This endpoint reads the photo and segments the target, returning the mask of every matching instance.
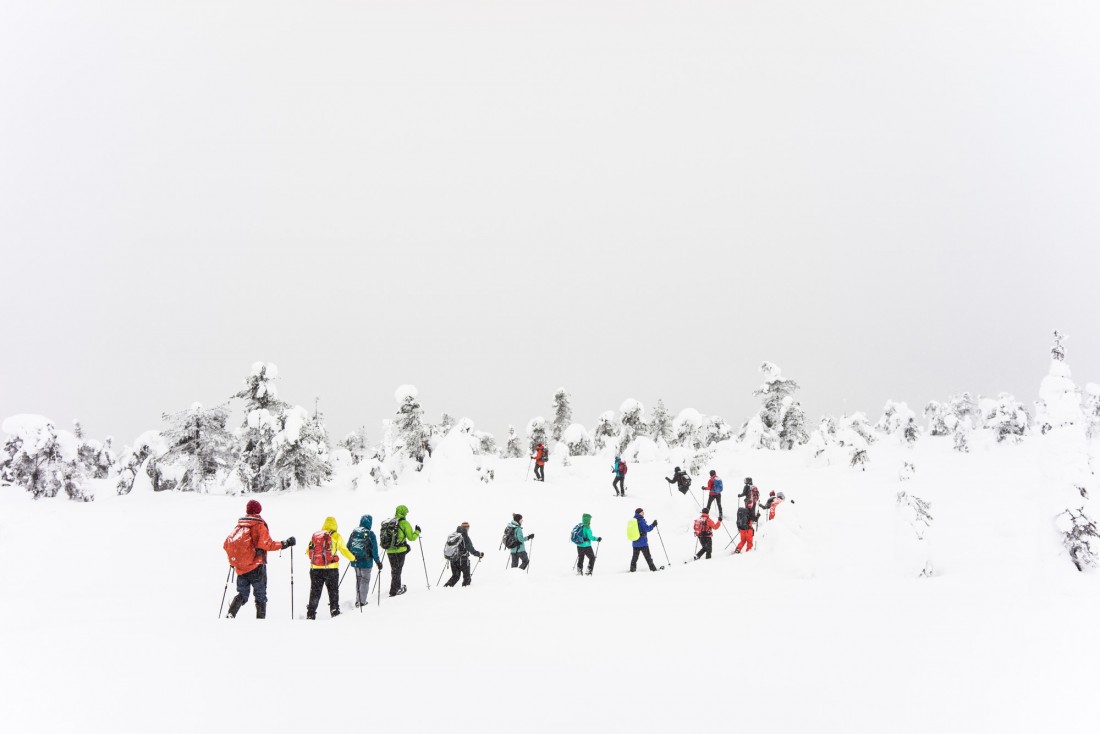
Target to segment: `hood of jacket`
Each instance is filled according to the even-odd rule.
[[[337,522],[334,517],[329,516],[325,520],[322,526],[322,529],[324,532],[333,533],[337,531]]]
[[[395,516],[399,519],[405,518],[410,510],[404,505],[400,505],[396,507]]]
[[[372,516],[368,514],[361,516],[360,527],[367,530],[371,530],[373,520]]]
[[[582,523],[585,525],[590,525],[590,524],[592,517],[590,514],[583,514],[582,517]]]

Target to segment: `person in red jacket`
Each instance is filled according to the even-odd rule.
[[[260,516],[262,508],[258,501],[250,500],[246,506],[246,516],[241,518],[233,532],[223,544],[237,575],[236,583],[237,593],[229,606],[228,617],[233,619],[240,609],[248,600],[250,591],[255,591],[256,618],[263,620],[266,616],[267,595],[266,591],[267,581],[266,566],[267,552],[294,546],[296,541],[292,536],[283,541],[276,541],[271,538],[267,524]]]
[[[535,454],[531,457],[535,462],[535,481],[544,481],[544,466],[546,462],[547,453],[545,447],[542,443],[537,443]]]
[[[709,515],[709,508],[702,508],[701,515],[695,522],[694,531],[700,543],[700,551],[695,555],[694,560],[699,560],[704,554],[708,560],[712,557],[712,539],[713,531],[721,527],[721,521],[714,521]]]

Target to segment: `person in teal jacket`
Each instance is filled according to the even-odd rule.
[[[511,554],[511,568],[519,567],[522,570],[526,569],[529,563],[529,558],[526,547],[526,541],[534,539],[534,534],[525,535],[522,526],[522,515],[518,513],[513,513],[513,520],[508,526],[518,544],[514,547],[510,549]]]
[[[393,547],[386,550],[391,570],[391,585],[389,596],[393,597],[406,592],[407,588],[401,583],[401,575],[406,555],[410,548],[408,541],[416,541],[419,537],[421,530],[420,525],[411,526],[407,519],[409,509],[404,505],[398,505],[395,511],[395,516],[398,521],[398,543]]]
[[[356,559],[350,565],[355,569],[357,593],[356,607],[367,605],[372,572],[372,567],[376,564],[380,573],[382,566],[382,562],[375,533],[371,530],[373,518],[368,514],[362,516],[360,524],[350,535],[347,545]]]
[[[590,526],[592,516],[586,513],[582,515],[581,542],[577,544],[578,558],[576,568],[576,572],[578,575],[582,574],[584,559],[588,557],[588,567],[587,576],[592,574],[595,561],[595,555],[591,547],[592,542],[601,542],[603,537],[595,537]]]

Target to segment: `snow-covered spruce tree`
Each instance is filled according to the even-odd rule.
[[[1036,424],[1043,435],[1055,428],[1080,424],[1082,420],[1082,404],[1081,395],[1072,380],[1069,367],[1065,363],[1065,350],[1064,343],[1068,337],[1054,330],[1054,343],[1051,349],[1052,362],[1048,375],[1043,380],[1040,387],[1040,398],[1037,404]]]
[[[962,392],[962,393],[952,396],[945,407],[946,411],[953,416],[959,421],[968,421],[971,427],[974,428],[981,426],[981,414],[978,404],[969,392]]]
[[[502,452],[502,458],[519,458],[524,456],[521,440],[516,431],[514,425],[508,425],[508,437],[504,448]]]
[[[918,435],[914,412],[909,408],[905,402],[896,402],[888,399],[885,406],[883,415],[875,426],[876,430],[883,434],[895,437],[900,442],[910,447],[915,444]]]
[[[987,419],[986,424],[993,432],[998,443],[1008,441],[1014,443],[1018,442],[1026,433],[1030,423],[1030,418],[1025,408],[1010,394],[1003,392],[998,395],[995,412]]]
[[[3,421],[3,431],[9,436],[4,447],[3,473],[6,481],[24,488],[36,499],[54,497],[61,493],[74,500],[87,501],[95,499],[91,488],[86,486],[87,471],[78,454],[79,442],[74,433],[56,429],[51,421],[41,416],[31,415],[15,415]]]
[[[277,483],[280,488],[319,486],[331,477],[332,468],[328,453],[327,431],[321,414],[316,412],[311,416],[302,406],[295,406],[283,412],[278,430],[275,435],[273,442],[277,450],[274,465]]]
[[[663,441],[667,446],[673,439],[672,420],[671,416],[665,406],[662,399],[658,399],[649,421],[652,437],[657,444]]]
[[[130,494],[138,477],[147,461],[154,460],[168,449],[158,431],[147,431],[139,436],[132,446],[125,447],[118,461],[119,473],[116,488],[117,494],[122,495]]]
[[[1067,551],[1071,560],[1079,571],[1084,571],[1086,567],[1093,567],[1097,565],[1097,551],[1100,547],[1100,536],[1095,521],[1085,513],[1083,507],[1076,509],[1068,508],[1055,517],[1055,524],[1057,528],[1063,535],[1063,544]]]
[[[77,454],[79,462],[83,467],[83,473],[87,476],[94,479],[104,479],[108,477],[117,461],[111,447],[112,437],[108,436],[103,444],[93,439],[86,437],[84,429],[81,423],[74,419],[73,434],[78,442]]]
[[[946,421],[948,414],[947,407],[937,401],[933,400],[928,403],[925,408],[923,413],[928,422],[928,431],[930,436],[946,436],[950,434],[951,430]]]
[[[719,415],[705,417],[702,429],[702,441],[704,446],[711,446],[722,441],[729,440],[733,435],[733,428]]]
[[[752,394],[763,398],[763,405],[758,415],[764,429],[763,434],[756,426],[750,426],[752,419],[743,425],[738,437],[743,443],[758,448],[775,448],[788,451],[809,441],[809,435],[806,429],[804,412],[793,396],[800,386],[794,381],[782,376],[780,368],[773,363],[764,361],[759,368],[764,376],[764,381]]]
[[[871,445],[875,443],[878,437],[874,430],[872,425],[866,415],[861,410],[848,415],[842,416],[837,427],[841,432],[850,431],[860,437],[867,445]]]
[[[454,417],[444,411],[441,417],[441,421],[438,427],[438,431],[439,435],[445,437],[456,424]]]
[[[708,448],[702,448],[695,451],[687,463],[690,476],[705,476],[712,467],[715,454],[715,447]]]
[[[571,456],[586,456],[592,453],[592,443],[584,426],[578,423],[572,423],[563,433],[561,442],[565,443]]]
[[[347,450],[351,456],[353,465],[358,464],[364,460],[369,455],[369,444],[365,425],[347,434],[342,440],[337,443],[338,447]]]
[[[245,380],[245,387],[233,396],[244,400],[244,421],[240,437],[241,441],[237,469],[242,484],[246,492],[263,492],[282,486],[273,472],[273,464],[277,450],[273,442],[289,404],[279,400],[275,381],[278,376],[277,366],[272,363],[255,362],[252,366],[250,374]]]
[[[564,433],[568,427],[572,424],[573,413],[570,401],[571,397],[567,392],[563,386],[555,392],[553,405],[554,409],[554,416],[551,431],[551,435],[555,443],[561,441]]]
[[[183,470],[176,488],[182,491],[206,491],[209,483],[215,483],[233,467],[237,459],[237,438],[227,427],[230,411],[228,405],[221,405],[208,409],[196,402],[189,409],[172,414],[162,414],[168,426],[162,434],[168,446],[167,452],[158,460],[158,464],[174,464]]]
[[[476,441],[475,454],[487,456],[495,456],[497,453],[497,445],[495,437],[492,433],[481,431],[474,431],[472,435]]]
[[[526,433],[530,454],[528,455],[533,455],[538,444],[541,443],[546,446],[548,442],[548,427],[545,418],[539,416],[530,420],[526,427]]]
[[[969,445],[970,425],[968,421],[958,421],[954,431],[954,439],[953,450],[960,453],[969,453],[970,449]]]
[[[838,443],[837,433],[838,429],[836,419],[831,416],[824,416],[820,419],[818,428],[812,433],[809,442],[811,448],[815,459],[826,458],[830,447]]]
[[[605,411],[598,417],[596,426],[593,433],[593,438],[594,450],[597,452],[602,451],[609,445],[618,445],[618,432],[619,428],[615,420],[614,411]]]
[[[423,411],[418,400],[418,392],[414,385],[401,385],[395,392],[395,399],[399,405],[393,425],[395,433],[395,441],[394,450],[397,455],[415,460],[417,464],[417,472],[421,469],[428,450],[429,438],[428,431],[423,421]]]
[[[637,400],[630,398],[623,402],[620,408],[620,417],[619,421],[621,428],[617,446],[617,450],[620,454],[624,452],[629,444],[637,437],[646,435],[648,431],[643,418],[644,406]]]

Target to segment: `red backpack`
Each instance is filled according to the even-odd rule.
[[[694,535],[698,537],[709,533],[707,519],[707,517],[699,517],[694,522]]]
[[[337,562],[338,559],[332,551],[332,540],[330,534],[324,531],[319,531],[312,536],[309,548],[311,565],[319,567],[327,566]]]
[[[223,547],[227,554],[229,562],[235,568],[246,566],[255,562],[257,551],[251,531],[251,526],[246,524],[238,524],[234,530],[225,540]]]

